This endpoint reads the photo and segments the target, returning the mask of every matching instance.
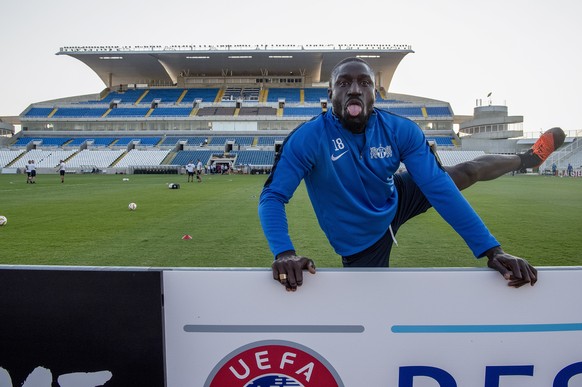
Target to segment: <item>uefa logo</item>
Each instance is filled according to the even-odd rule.
[[[336,371],[325,358],[309,348],[293,342],[277,340],[268,340],[249,344],[235,350],[223,358],[220,363],[215,366],[203,387],[248,387],[271,386],[316,387],[343,387],[344,385]]]

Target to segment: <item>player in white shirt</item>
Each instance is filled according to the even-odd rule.
[[[37,181],[35,181],[36,175],[36,167],[34,163],[34,160],[29,160],[28,163],[25,168],[26,168],[27,178],[27,183],[29,183],[33,184]]]
[[[197,180],[199,183],[202,182],[201,177],[203,166],[203,165],[200,159],[198,159],[196,166],[196,174]]]
[[[60,162],[58,166],[57,165],[57,169],[60,175],[61,181],[61,183],[64,183],[64,179],[66,170],[66,166],[64,160],[60,160]]]
[[[188,182],[193,182],[194,180],[194,174],[195,166],[192,161],[191,159],[186,166],[186,169],[188,177]]]

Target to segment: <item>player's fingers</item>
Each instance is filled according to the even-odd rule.
[[[285,284],[287,290],[290,291],[296,291],[298,286],[296,272],[293,267],[293,270],[289,270],[287,274],[287,276]],[[301,271],[300,274],[301,276]]]
[[[511,260],[509,263],[514,278],[517,279],[521,279],[525,280],[527,279],[529,283],[529,279],[524,277],[528,277],[527,270],[521,270],[525,268],[523,266],[525,262],[521,260]]]
[[[279,275],[281,272],[278,266],[276,260],[272,265],[272,271],[273,279],[277,281],[279,281]]]
[[[308,262],[307,266],[307,270],[312,274],[314,274],[316,273],[316,269],[314,261],[311,259],[309,259]]]
[[[299,265],[297,265],[293,267],[293,275],[295,282],[296,287],[299,286],[301,286],[303,282],[303,274],[302,267]]]
[[[508,281],[511,277],[511,271],[509,270],[496,259],[490,259],[488,262],[488,267],[497,271]]]
[[[512,275],[510,285],[511,286],[519,287],[525,284],[529,283],[533,286],[537,281],[537,270],[526,262],[523,262],[525,266],[520,269],[523,274],[521,279]]]

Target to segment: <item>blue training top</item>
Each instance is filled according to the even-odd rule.
[[[275,256],[282,252],[295,249],[289,237],[285,207],[303,178],[318,221],[336,253],[346,256],[358,253],[375,243],[386,233],[396,213],[398,200],[392,177],[403,161],[413,179],[435,209],[456,231],[465,241],[475,256],[480,257],[489,249],[499,245],[479,217],[461,194],[450,177],[438,164],[428,145],[421,129],[411,120],[375,108],[369,119],[364,134],[354,134],[344,128],[331,110],[318,116],[296,128],[284,142],[277,160],[260,196],[259,207],[259,217],[271,250]]]

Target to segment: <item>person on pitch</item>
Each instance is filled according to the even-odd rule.
[[[459,191],[477,182],[494,179],[506,173],[538,166],[565,141],[565,133],[558,127],[545,132],[526,153],[514,155],[488,155],[450,167],[440,166],[422,131],[413,121],[374,107],[375,99],[375,76],[370,64],[358,58],[348,58],[338,63],[331,72],[328,94],[332,108],[297,127],[284,141],[260,196],[258,212],[262,227],[270,248],[275,257],[272,267],[273,278],[291,292],[302,286],[304,269],[315,274],[315,264],[312,259],[299,255],[289,237],[285,206],[303,179],[320,226],[345,267],[387,267],[396,233],[405,222],[433,207],[463,239],[476,257],[487,257],[489,267],[500,272],[512,288],[537,283],[537,270],[524,259],[506,253]],[[401,161],[406,167],[406,171],[397,173]]]
[[[65,160],[60,160],[60,161],[57,167],[57,171],[59,172],[61,183],[64,183],[64,181],[66,170],[66,165],[64,161]]]

